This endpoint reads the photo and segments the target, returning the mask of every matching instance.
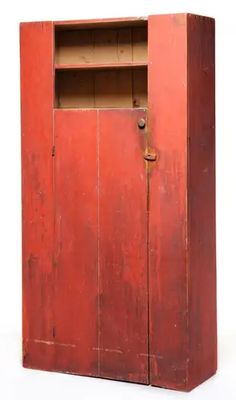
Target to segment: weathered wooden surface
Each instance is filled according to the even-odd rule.
[[[189,390],[213,374],[216,368],[215,249],[215,201],[214,178],[214,24],[212,19],[184,14],[179,15],[151,16],[148,23],[149,33],[149,86],[148,90],[151,143],[160,151],[160,159],[157,168],[153,169],[150,183],[149,270],[150,284],[150,384],[183,390]]]
[[[214,23],[212,19],[185,14],[148,17],[148,109],[54,110],[53,22],[21,24],[22,159],[23,205],[23,332],[24,366],[139,382],[181,390],[190,390],[213,374],[216,369],[215,200],[214,105]],[[157,161],[144,161],[146,131],[137,128],[139,118],[148,119],[148,139],[151,153],[157,151]],[[108,27],[129,26],[129,19],[108,20]],[[146,26],[144,19],[130,19],[130,26]],[[70,28],[77,26],[80,22],[67,23]],[[80,26],[89,27],[88,20]],[[64,23],[57,23],[58,30]],[[99,26],[105,27],[105,19]],[[94,21],[93,29],[100,21]]]
[[[146,173],[142,155],[144,139],[137,126],[138,119],[145,115],[144,111],[121,110],[117,111],[73,110],[64,111],[56,110],[55,115],[55,143],[56,147],[55,164],[55,208],[56,212],[55,269],[55,292],[54,310],[55,342],[62,345],[56,351],[55,369],[90,375],[141,382],[147,382],[148,352],[147,322],[146,237],[147,218],[146,213]]]
[[[152,145],[158,149],[160,156],[157,168],[153,168],[150,184],[149,266],[150,290],[150,380],[151,384],[175,388],[184,388],[186,383],[187,337],[187,268],[186,259],[187,237],[187,179],[187,77],[186,16],[182,15],[149,17],[149,55],[150,59],[149,72],[149,120]]]
[[[215,50],[214,46],[215,26],[213,19],[189,15],[188,20],[188,144],[188,213],[189,247],[188,255],[189,269],[189,333],[189,387],[194,387],[216,372],[217,365],[217,339],[216,316],[216,250],[215,201],[215,64]]]
[[[99,254],[100,330],[99,347],[101,347],[100,356],[100,376],[144,383],[148,382],[148,340],[147,263],[147,214],[146,177],[145,164],[142,156],[144,149],[144,132],[137,127],[138,119],[145,117],[145,110],[110,110],[98,112],[99,118],[98,136],[99,144],[99,204]]]
[[[96,351],[98,334],[97,317],[97,233],[98,229],[97,224],[98,215],[97,206],[97,146],[96,142],[97,116],[96,111],[62,111],[56,110],[54,122],[55,142],[56,147],[54,177],[55,181],[55,254],[54,307],[55,341],[65,345],[58,348],[54,368],[87,375],[97,375],[97,355]]]
[[[23,220],[23,335],[24,365],[40,368],[46,368],[50,366],[45,363],[44,348],[37,344],[42,341],[51,341],[53,336],[52,323],[53,303],[52,305],[53,277],[52,257],[54,236],[53,231],[53,171],[51,154],[53,142],[53,116],[52,111],[53,103],[53,23],[21,23],[21,97],[22,119],[22,180]]]

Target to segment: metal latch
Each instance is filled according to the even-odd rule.
[[[140,118],[142,119],[139,119],[138,124],[139,129],[144,129],[146,125],[146,122],[144,118]]]

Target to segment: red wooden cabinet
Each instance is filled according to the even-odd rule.
[[[127,19],[81,21],[21,23],[21,72],[23,207],[23,364],[27,367],[138,382],[182,390],[190,390],[215,373],[216,367],[215,186],[214,101],[214,19],[186,14]]]

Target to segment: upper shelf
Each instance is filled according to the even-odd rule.
[[[132,27],[108,28],[91,29],[59,30],[55,30],[55,59],[56,69],[107,68],[128,68],[145,66],[147,62],[147,26],[130,26]]]
[[[58,70],[82,70],[87,69],[85,70],[100,69],[122,69],[139,68],[146,67],[148,63],[144,62],[124,62],[122,63],[91,63],[71,64],[55,64],[55,69]]]

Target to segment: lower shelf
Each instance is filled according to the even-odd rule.
[[[134,108],[147,106],[147,67],[140,67],[142,68],[128,69],[86,70],[80,71],[66,70],[56,71],[55,89],[56,93],[55,100],[55,108],[114,108]]]

